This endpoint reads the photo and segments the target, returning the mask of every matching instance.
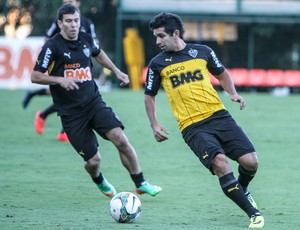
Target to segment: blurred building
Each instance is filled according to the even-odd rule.
[[[146,23],[156,15],[161,12],[171,12],[180,15],[185,24],[186,31],[185,36],[185,40],[190,41],[204,42],[209,44],[214,41],[218,46],[223,47],[222,54],[222,59],[227,65],[227,62],[232,65],[232,61],[229,62],[228,59],[232,60],[233,55],[230,51],[232,48],[231,43],[239,40],[243,40],[243,46],[247,48],[241,52],[241,47],[236,47],[241,53],[246,54],[246,63],[244,67],[252,68],[261,63],[268,65],[263,62],[255,61],[262,51],[261,47],[257,51],[259,44],[267,43],[264,39],[269,39],[274,49],[279,48],[274,38],[274,30],[281,29],[290,29],[291,35],[294,31],[292,26],[300,24],[300,0],[294,0],[214,0],[142,0],[120,0],[119,2],[116,31],[116,52],[121,52],[122,36],[124,36],[124,28],[126,24],[138,24],[142,22]],[[288,60],[293,63],[288,65],[300,66],[294,62],[299,61],[298,55],[299,49],[298,41],[291,39],[288,45],[284,37],[281,42],[286,44],[287,54],[281,52],[281,56],[288,55]],[[257,41],[257,34],[263,34],[263,39],[259,42]],[[244,57],[236,57],[236,63],[240,63],[240,59]],[[273,60],[273,63],[284,63],[277,58],[279,60]],[[272,59],[276,59],[276,57],[270,57],[270,64]],[[116,57],[123,57],[120,53]],[[227,46],[222,45],[227,42]],[[218,51],[218,48],[214,47],[213,48]]]

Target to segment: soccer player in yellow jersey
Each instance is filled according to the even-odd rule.
[[[212,49],[207,46],[198,44],[187,44],[183,39],[184,29],[182,21],[179,16],[171,13],[160,13],[150,21],[149,27],[156,39],[156,44],[161,48],[162,52],[153,58],[149,63],[145,90],[145,107],[156,141],[161,142],[167,140],[168,130],[157,121],[155,98],[161,85],[162,85],[167,96],[173,113],[178,123],[179,128],[185,141],[206,168],[219,178],[220,185],[225,195],[238,205],[250,218],[249,228],[260,228],[264,226],[264,219],[250,193],[247,188],[250,182],[254,177],[258,168],[258,159],[253,145],[242,129],[236,123],[224,106],[210,82],[210,73],[216,77],[225,91],[228,92],[232,101],[239,103],[241,111],[246,105],[246,101],[236,91],[232,79]],[[239,175],[238,180],[234,176],[228,158],[237,162]]]

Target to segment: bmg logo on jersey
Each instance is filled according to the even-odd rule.
[[[76,78],[77,79],[85,81],[89,81],[93,79],[92,78],[90,67],[85,67],[87,68],[68,69],[65,69],[64,73],[64,77]],[[79,63],[75,63],[77,64],[72,64],[72,65],[81,67]]]
[[[186,83],[190,83],[192,80],[192,82],[199,81],[203,80],[204,78],[201,72],[201,70],[196,70],[193,72],[185,72],[187,73],[182,72],[178,75],[176,75],[170,76],[170,80],[173,88],[175,88]]]

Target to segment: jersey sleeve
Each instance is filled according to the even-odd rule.
[[[214,75],[218,75],[224,72],[225,68],[221,62],[219,60],[217,56],[213,50],[211,48],[207,47],[208,59],[208,66],[207,66],[210,73]]]
[[[101,46],[97,39],[91,39],[93,40],[92,43],[92,56],[94,57],[98,55],[101,51]]]
[[[97,40],[97,34],[96,36],[95,26],[93,22],[89,19],[88,18],[89,26],[90,33],[93,39]]]
[[[55,51],[54,46],[53,46],[51,41],[49,39],[43,46],[39,54],[36,62],[34,66],[33,70],[38,71],[44,73],[48,71],[54,59]]]
[[[87,18],[88,17],[81,16],[81,26],[80,30],[83,32],[87,33],[91,35],[93,39],[97,39],[96,31],[95,30],[95,26],[91,19]]]
[[[157,95],[158,92],[160,88],[161,84],[161,78],[160,74],[153,61],[152,60],[149,64],[148,71],[147,70],[146,84],[144,94],[151,95],[149,96],[153,96]]]
[[[46,32],[46,37],[49,38],[53,37],[54,35],[60,32],[60,30],[57,24],[56,20],[54,21],[53,21],[51,25],[47,31]]]

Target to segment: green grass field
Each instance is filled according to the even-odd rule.
[[[132,224],[117,224],[109,214],[109,199],[100,194],[83,168],[83,162],[68,143],[57,142],[55,138],[60,128],[59,118],[53,115],[48,118],[44,135],[40,136],[34,132],[33,124],[35,113],[38,109],[43,109],[51,103],[50,97],[36,97],[25,111],[20,105],[25,91],[16,91],[0,90],[0,122],[0,229],[6,230],[27,229],[99,229],[103,230],[114,229],[166,230],[197,229],[209,230],[214,229],[226,230],[247,229],[249,221],[246,215],[236,206],[224,196],[219,186],[218,180],[207,171],[184,143],[171,112],[165,95],[162,91],[157,98],[159,120],[170,132],[169,141],[156,144],[144,108],[142,92],[134,92],[127,90],[115,90],[102,94],[105,100],[114,110],[126,126],[125,131],[137,151],[146,179],[163,187],[163,191],[157,197],[141,196],[142,212],[140,218]],[[242,94],[249,104],[244,111],[239,111],[238,105],[229,101],[229,97],[220,92],[222,100],[236,120],[244,129],[255,145],[260,158],[260,168],[256,178],[251,185],[250,189],[265,218],[265,229],[282,230],[299,229],[300,223],[299,217],[300,205],[299,165],[300,135],[299,94],[286,97],[274,97],[268,94],[258,94],[246,93]],[[134,185],[127,172],[121,165],[118,155],[112,144],[99,138],[102,157],[102,171],[118,191],[134,191]],[[236,162],[231,162],[236,176]]]

